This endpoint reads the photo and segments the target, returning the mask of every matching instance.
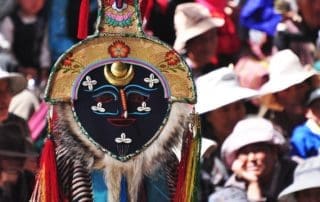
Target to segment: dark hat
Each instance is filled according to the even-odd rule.
[[[311,103],[317,99],[320,99],[320,88],[316,88],[318,89],[313,90],[310,95],[307,101],[307,102],[308,107]]]
[[[11,124],[1,124],[0,127],[0,156],[13,157],[25,157],[36,156],[36,153],[32,153],[27,151],[27,141],[23,135],[21,134],[21,130],[19,126],[15,124],[9,123]]]

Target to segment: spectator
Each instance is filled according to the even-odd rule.
[[[218,63],[218,66],[227,66],[232,63],[234,64],[237,60],[241,45],[241,43],[236,25],[238,24],[239,12],[239,6],[238,1],[228,0],[196,0],[196,2],[200,3],[209,9],[213,17],[218,17],[223,18],[225,22],[223,26],[217,28],[218,43],[217,44],[217,54],[211,59],[214,64]]]
[[[319,15],[320,5],[320,0],[311,1],[305,0],[287,1],[281,0],[277,9],[283,16],[283,21],[278,24],[276,37],[275,38],[275,44],[280,50],[289,48],[298,55],[302,64],[313,64],[315,57],[315,46],[316,40],[318,36],[318,31],[320,28],[320,19]]]
[[[292,201],[301,202],[315,202],[319,201],[320,195],[320,157],[313,157],[306,160],[297,166],[294,172],[294,176],[293,183],[283,190],[279,195],[279,202],[288,202]]]
[[[210,141],[214,141],[206,153],[202,146],[204,155],[201,156],[201,174],[200,185],[201,197],[200,201],[207,201],[210,194],[223,185],[228,176],[228,172],[219,158],[221,145],[225,139],[232,131],[237,122],[246,116],[245,100],[257,94],[257,91],[240,87],[235,75],[231,68],[223,67],[199,77],[196,82],[198,101],[196,105],[196,111],[199,113],[202,120],[202,142],[206,143]],[[216,142],[215,146],[212,145]]]
[[[291,138],[292,151],[292,155],[305,159],[309,157],[319,155],[320,147],[320,92],[320,88],[316,88],[311,94],[307,102],[307,109],[306,116],[307,120],[304,124],[299,125],[294,129],[293,134]]]
[[[248,88],[240,87],[235,74],[231,68],[226,67],[222,67],[198,78],[196,82],[198,101],[196,105],[196,110],[201,116],[203,120],[203,133],[206,138],[214,140],[221,146],[221,145],[225,139],[232,131],[237,122],[246,116],[245,100],[254,96],[259,95],[257,91]]]
[[[14,124],[5,124],[0,126],[0,170],[1,174],[0,183],[0,201],[13,202],[25,202],[29,201],[32,191],[34,184],[34,175],[28,171],[24,170],[24,162],[26,158],[37,154],[28,153],[27,148],[27,142],[25,137],[21,136],[19,126]]]
[[[16,9],[8,16],[4,18],[3,22],[1,25],[0,30],[10,45],[10,49],[17,60],[18,64],[18,71],[26,75],[26,79],[32,79],[36,82],[34,86],[44,85],[48,76],[48,70],[50,66],[50,56],[47,39],[47,27],[46,18],[42,10],[45,4],[45,0],[18,0]]]
[[[13,96],[14,96],[21,92],[26,88],[27,82],[23,75],[16,73],[10,73],[3,71],[0,67],[0,93],[1,97],[0,102],[0,125],[7,124],[15,124],[19,126],[20,130],[19,134],[28,141],[28,144],[30,151],[34,149],[34,146],[31,140],[30,135],[30,131],[26,120],[10,112],[9,111],[9,107]],[[26,158],[26,162],[28,162],[28,169],[35,170],[35,167],[37,167],[37,157],[29,157],[31,158]]]
[[[174,44],[174,49],[179,53],[184,55],[187,63],[190,67],[192,69],[193,77],[196,78],[205,73],[210,71],[214,69],[214,66],[211,62],[211,58],[215,55],[216,51],[217,41],[217,37],[216,28],[220,27],[224,24],[224,20],[221,18],[216,18],[212,17],[208,9],[202,5],[198,3],[184,3],[178,5],[175,11],[174,19],[174,23],[176,34],[176,38]]]
[[[303,67],[298,58],[291,50],[287,49],[276,53],[271,57],[268,69],[269,73],[269,80],[261,86],[260,90],[262,94],[266,94],[261,98],[261,110],[269,109],[266,114],[260,113],[272,121],[283,129],[286,136],[290,137],[292,133],[293,128],[302,123],[306,120],[304,115],[306,110],[305,105],[308,94],[312,87],[310,80],[312,76],[316,75],[316,72],[311,68]]]
[[[17,116],[9,112],[9,107],[12,97],[20,92],[24,89],[26,88],[27,82],[23,75],[16,73],[11,73],[4,71],[0,68],[0,91],[1,95],[0,104],[0,123],[17,123],[21,128],[23,136],[28,137],[29,135],[29,130],[26,121],[20,117]]]
[[[285,158],[284,152],[286,143],[284,138],[280,131],[268,120],[258,117],[250,117],[238,122],[233,131],[224,142],[222,146],[221,155],[227,167],[232,170],[233,173],[227,182],[224,188],[213,194],[208,201],[275,201],[279,193],[292,182],[293,173],[296,163]]]

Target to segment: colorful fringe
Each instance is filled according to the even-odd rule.
[[[55,154],[55,148],[53,140],[49,137],[48,137],[45,143],[44,147],[42,151],[40,163],[40,170],[37,176],[35,188],[30,201],[33,202],[60,202],[60,193],[59,189],[57,172]]]
[[[174,198],[174,202],[194,202],[198,201],[198,197],[199,179],[200,150],[201,146],[200,124],[199,117],[195,114],[193,114],[194,118],[192,126],[192,130],[188,131],[184,136],[184,139],[182,149],[182,154],[181,159],[178,170],[178,179],[176,191]]]
[[[50,134],[52,132],[52,128],[57,118],[56,114],[51,106],[49,113],[48,120],[48,130],[49,134],[42,149],[40,161],[40,168],[38,173],[36,177],[36,183],[31,197],[30,202],[59,202],[64,201],[60,199],[62,199],[62,195],[59,189],[58,177],[57,172],[55,149],[55,144],[53,138]]]

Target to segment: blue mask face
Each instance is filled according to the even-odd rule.
[[[73,101],[73,109],[76,117],[82,128],[91,140],[98,144],[103,151],[109,152],[118,159],[124,161],[129,159],[140,152],[154,140],[159,134],[160,130],[165,123],[170,107],[165,83],[163,83],[163,79],[160,78],[160,74],[151,67],[147,67],[139,64],[134,64],[122,63],[131,68],[133,73],[128,81],[117,84],[108,79],[107,70],[111,64],[94,67],[82,74],[74,89],[76,96]]]

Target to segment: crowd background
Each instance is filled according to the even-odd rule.
[[[202,122],[203,150],[201,158],[201,173],[199,201],[274,201],[278,200],[291,201],[319,201],[320,195],[319,155],[320,149],[320,82],[319,78],[320,64],[320,0],[141,0],[143,28],[146,34],[164,41],[181,54],[192,71],[197,90],[198,98],[196,110],[200,115]],[[0,17],[0,123],[0,199],[7,201],[27,201],[37,169],[39,153],[46,134],[46,120],[45,115],[48,107],[43,101],[43,94],[51,67],[61,54],[80,40],[77,36],[78,18],[81,0],[1,0]],[[97,1],[90,0],[89,35],[94,33],[95,22],[97,15]],[[13,147],[2,147],[9,143],[1,138],[9,134],[21,139],[23,145],[12,152]],[[30,188],[17,188],[19,180],[24,180],[24,185]],[[12,193],[13,189],[22,190],[16,195]],[[301,181],[300,172],[306,177]],[[19,84],[19,90],[13,88]]]

